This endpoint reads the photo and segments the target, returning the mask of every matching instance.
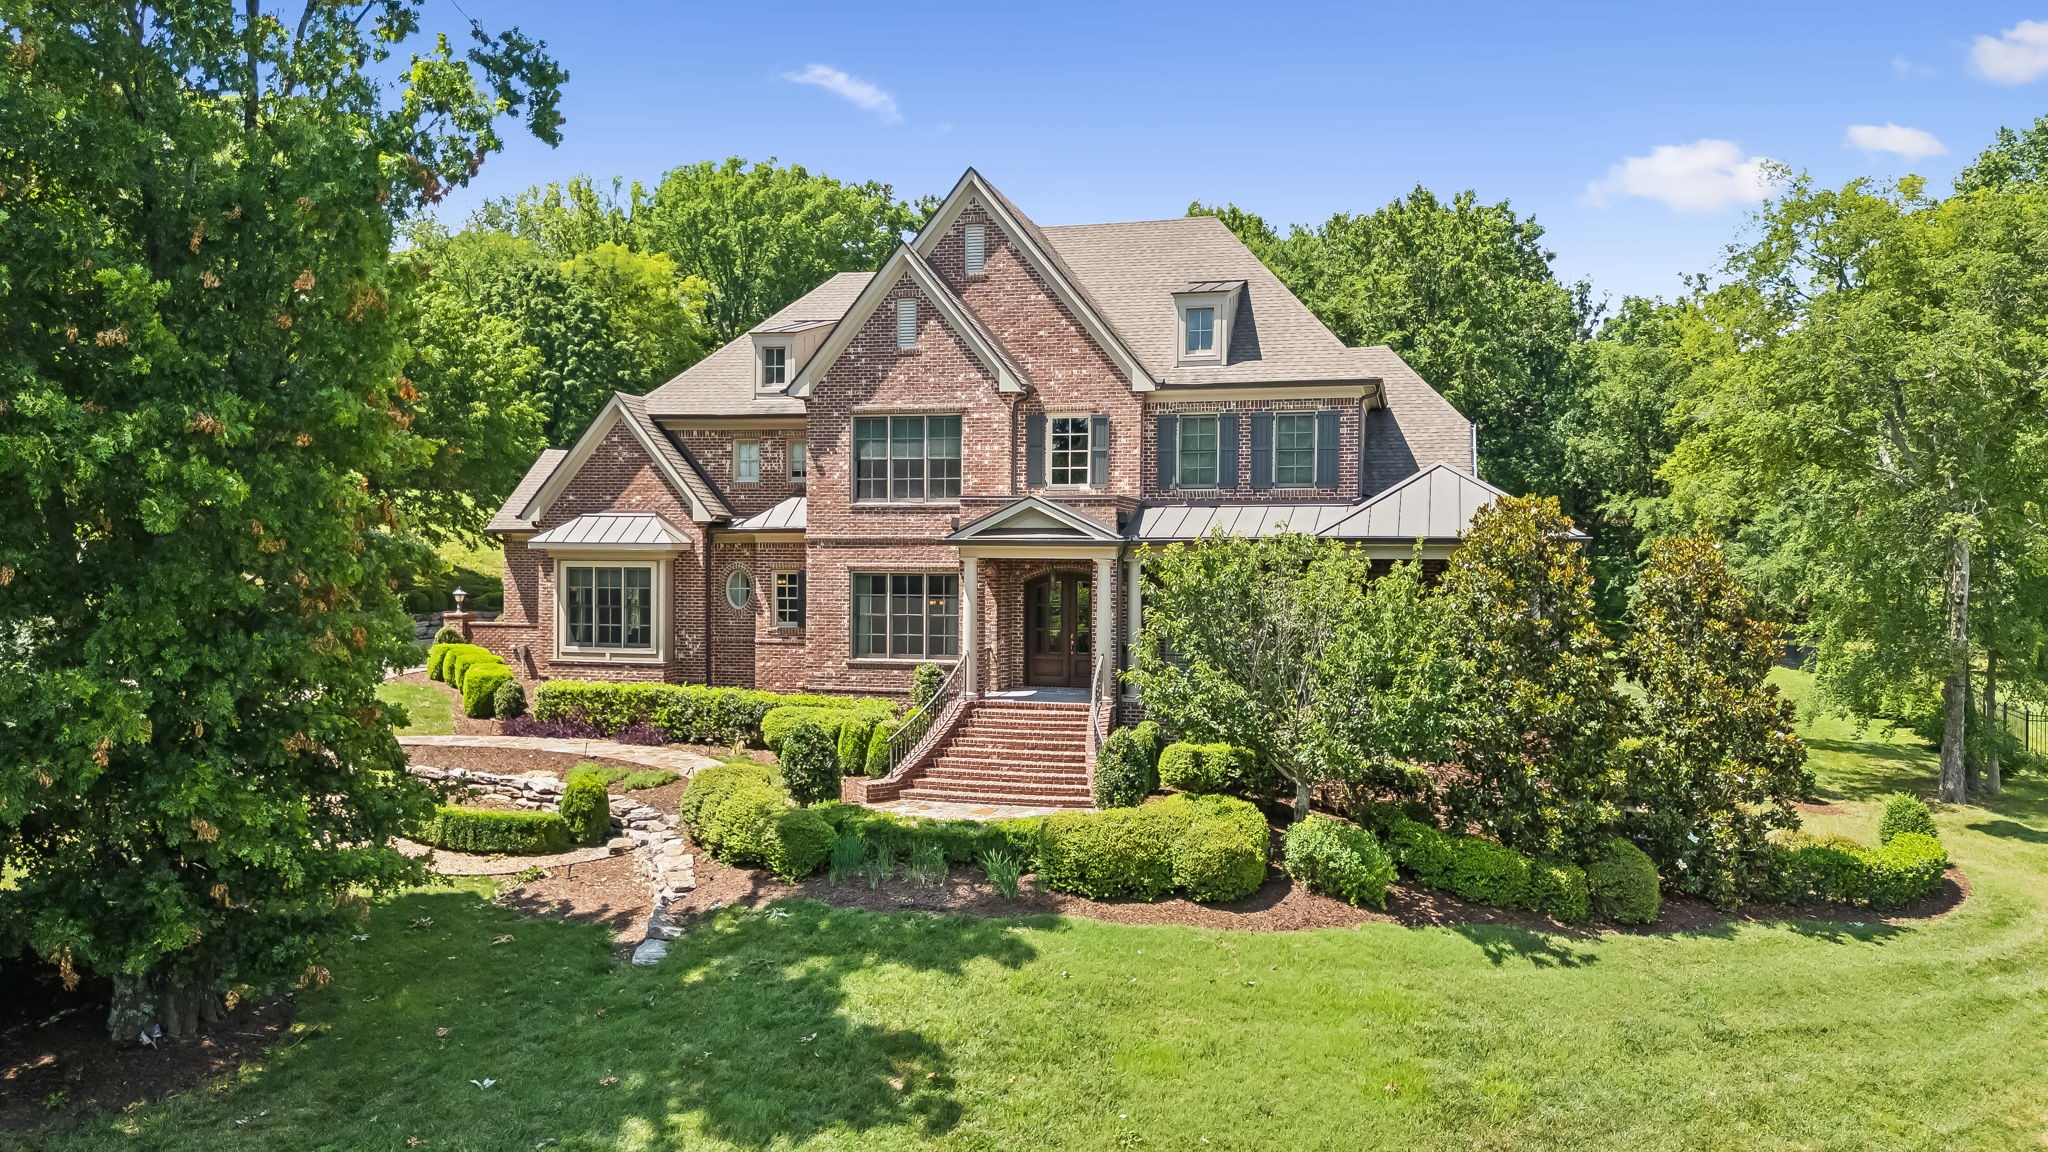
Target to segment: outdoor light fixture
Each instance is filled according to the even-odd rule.
[[[467,594],[465,590],[458,586],[453,589],[451,594],[455,607],[456,611],[460,612]]]

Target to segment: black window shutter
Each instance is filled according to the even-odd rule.
[[[1046,483],[1046,448],[1047,418],[1042,412],[1029,415],[1027,422],[1027,486],[1040,487]]]
[[[1160,414],[1157,418],[1156,427],[1158,472],[1157,487],[1163,491],[1175,487],[1177,460],[1177,416],[1170,414]]]
[[[1239,483],[1239,467],[1238,444],[1239,420],[1236,411],[1219,413],[1217,420],[1218,448],[1218,487],[1225,491],[1235,490]]]
[[[1272,465],[1271,461],[1273,413],[1256,411],[1251,414],[1251,477],[1250,486],[1255,489],[1266,489],[1272,486]]]
[[[1109,444],[1110,434],[1109,417],[1105,414],[1095,414],[1090,417],[1090,486],[1094,488],[1106,488],[1109,483]]]
[[[1317,413],[1317,441],[1316,484],[1322,488],[1336,488],[1338,481],[1339,414],[1336,409],[1323,409]]]

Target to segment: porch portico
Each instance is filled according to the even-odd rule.
[[[1083,700],[1103,690],[1121,642],[1117,595],[1127,541],[1108,527],[1050,500],[1030,496],[963,527],[947,539],[961,557],[961,657],[968,665],[962,673],[963,694],[973,696],[1023,689],[1072,689]]]

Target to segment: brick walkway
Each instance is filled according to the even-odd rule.
[[[518,749],[607,758],[644,767],[669,769],[685,777],[702,768],[714,765],[717,761],[701,753],[684,749],[628,744],[613,741],[484,735],[410,735],[397,738],[403,747],[445,747]]]

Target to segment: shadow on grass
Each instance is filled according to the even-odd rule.
[[[1599,959],[1597,953],[1573,947],[1569,942],[1571,938],[1558,933],[1492,925],[1459,925],[1451,929],[1478,947],[1487,961],[1498,967],[1512,961],[1528,964],[1532,967],[1576,969],[1589,966]]]
[[[2048,830],[2037,829],[2011,820],[1999,819],[1968,824],[1967,828],[1990,836],[2021,841],[2032,844],[2048,844]]]
[[[1923,793],[1934,784],[1934,771],[1927,748],[1879,741],[1809,737],[1804,742],[1810,756],[1827,760],[1816,795],[1827,801],[1862,800],[1892,792]]]

